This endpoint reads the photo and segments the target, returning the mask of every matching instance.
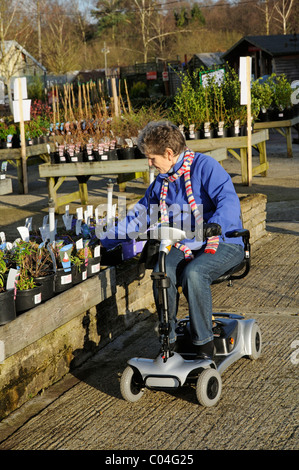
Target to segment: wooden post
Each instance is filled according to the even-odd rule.
[[[119,105],[118,99],[116,86],[116,82],[115,78],[112,78],[111,80],[112,86],[112,90],[114,103],[115,115],[116,116],[118,117],[119,115],[119,108],[118,103]]]
[[[22,189],[23,194],[28,194],[28,184],[27,175],[26,152],[25,134],[24,121],[23,110],[22,89],[22,85],[21,78],[17,78],[18,82],[19,102],[20,122],[20,126],[21,148],[21,157],[22,179],[22,184],[23,188]]]
[[[250,68],[251,59],[248,55],[246,58],[246,77],[247,99],[247,148],[248,146],[247,153],[247,180],[248,186],[252,186],[252,140],[251,117],[251,66]]]

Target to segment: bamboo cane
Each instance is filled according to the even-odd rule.
[[[132,109],[130,99],[128,92],[127,84],[126,79],[124,79],[125,89],[127,98],[128,106],[129,113],[133,112],[132,111]]]

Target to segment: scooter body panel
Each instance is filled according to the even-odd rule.
[[[151,388],[175,388],[184,385],[189,374],[198,369],[203,369],[216,366],[212,360],[185,360],[180,354],[175,352],[174,354],[165,361],[160,354],[156,359],[137,358],[133,358],[128,361],[128,364],[139,371],[146,387]]]

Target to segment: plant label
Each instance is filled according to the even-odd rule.
[[[29,232],[28,227],[24,226],[22,227],[17,227],[17,229],[19,232],[22,239],[23,240],[28,242],[29,240]]]

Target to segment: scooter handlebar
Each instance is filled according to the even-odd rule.
[[[219,224],[215,223],[209,223],[205,224],[204,222],[203,227],[203,240],[204,240],[213,236],[221,235],[222,231],[221,227]]]

